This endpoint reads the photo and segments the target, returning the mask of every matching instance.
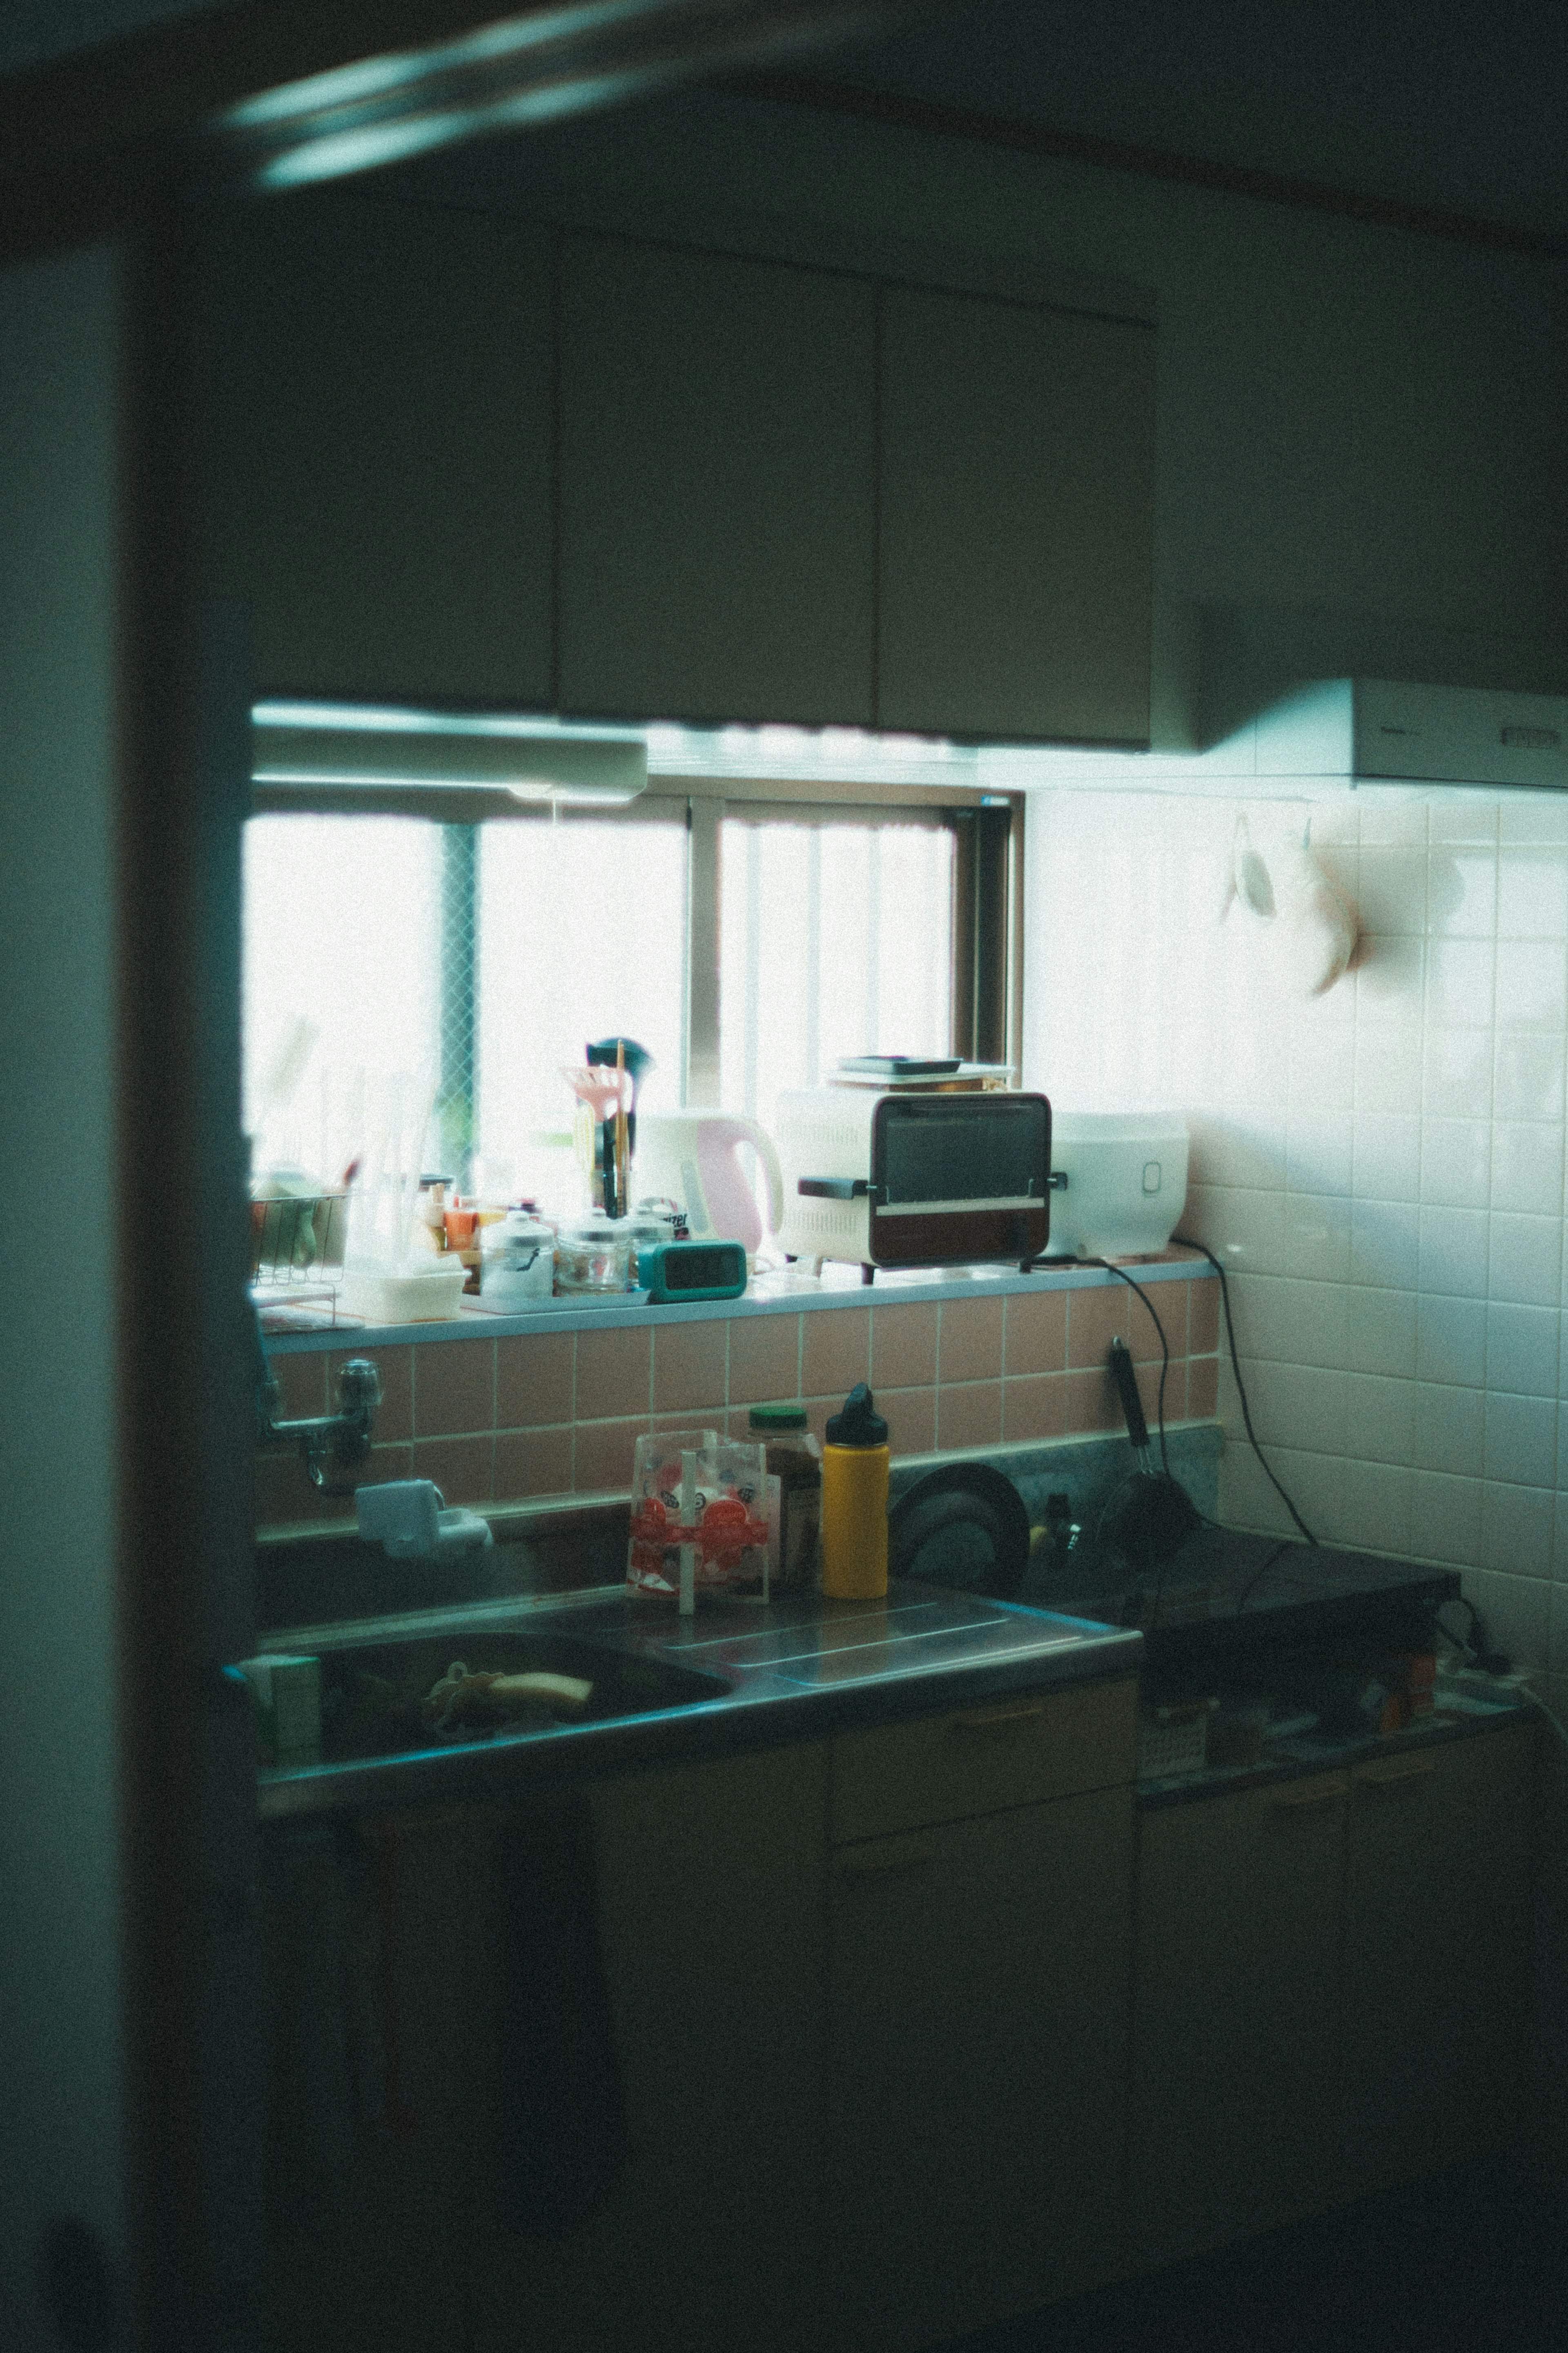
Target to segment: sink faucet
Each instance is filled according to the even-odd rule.
[[[338,1377],[339,1409],[335,1414],[283,1420],[275,1419],[281,1394],[267,1356],[258,1314],[253,1309],[256,1364],[255,1391],[258,1442],[264,1446],[297,1443],[312,1483],[327,1495],[346,1496],[356,1493],[355,1482],[330,1482],[323,1466],[327,1460],[344,1470],[363,1460],[370,1451],[374,1412],[383,1394],[380,1376],[373,1359],[354,1357],[343,1365]]]

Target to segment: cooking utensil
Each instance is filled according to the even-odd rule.
[[[893,1510],[889,1525],[889,1574],[896,1577],[922,1578],[953,1589],[1005,1599],[1016,1596],[1029,1561],[1030,1530],[1027,1511],[1016,1487],[1005,1475],[985,1464],[960,1464],[932,1472],[907,1491]]]

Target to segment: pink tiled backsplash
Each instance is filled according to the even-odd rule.
[[[636,1436],[653,1428],[710,1426],[743,1434],[752,1403],[799,1398],[817,1436],[855,1381],[869,1379],[900,1456],[1119,1429],[1121,1417],[1107,1368],[1110,1336],[1121,1333],[1133,1351],[1151,1422],[1155,1411],[1161,1350],[1146,1309],[1121,1283],[966,1300],[845,1306],[497,1338],[478,1334],[373,1347],[384,1391],[365,1478],[431,1477],[450,1504],[480,1504],[623,1490],[629,1484]],[[1154,1293],[1172,1352],[1164,1404],[1167,1422],[1213,1416],[1216,1398],[1217,1286],[1205,1271],[1202,1279],[1161,1280]],[[290,1452],[257,1458],[257,1520],[262,1528],[348,1516],[343,1503],[317,1496]],[[351,1348],[274,1355],[285,1415],[327,1411],[332,1377]]]
[[[1424,801],[1370,793],[1291,804],[1064,793],[1029,811],[1027,1034],[1050,1049],[1026,1074],[1058,1102],[1156,1099],[1182,1105],[1192,1127],[1191,1191],[1183,1227],[1222,1253],[1230,1271],[1242,1364],[1258,1438],[1309,1522],[1323,1538],[1458,1566],[1499,1643],[1552,1681],[1560,1714],[1568,1704],[1568,1415],[1561,1414],[1568,1272],[1563,1247],[1568,983],[1568,796],[1447,789]],[[1319,1000],[1291,1000],[1273,976],[1263,927],[1237,909],[1217,922],[1235,817],[1244,805],[1258,846],[1310,818],[1312,846],[1361,913],[1364,934],[1352,971]],[[1221,1382],[1223,1515],[1237,1525],[1287,1531],[1283,1510],[1247,1447],[1227,1363]]]

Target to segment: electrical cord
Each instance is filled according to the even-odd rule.
[[[1203,1242],[1177,1234],[1171,1236],[1173,1244],[1195,1250],[1208,1261],[1219,1279],[1228,1348],[1247,1437],[1258,1460],[1306,1542],[1316,1548],[1320,1539],[1311,1532],[1264,1455],[1254,1430],[1240,1368],[1226,1271],[1218,1258]]]

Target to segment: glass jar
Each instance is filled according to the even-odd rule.
[[[752,1438],[763,1440],[769,1499],[769,1585],[785,1589],[812,1590],[819,1584],[823,1468],[821,1445],[809,1430],[806,1411],[798,1406],[784,1403],[753,1406],[748,1420]]]
[[[563,1224],[557,1239],[555,1255],[555,1289],[561,1295],[597,1295],[625,1292],[631,1287],[633,1244],[630,1221],[612,1219],[599,1213],[593,1212]]]

